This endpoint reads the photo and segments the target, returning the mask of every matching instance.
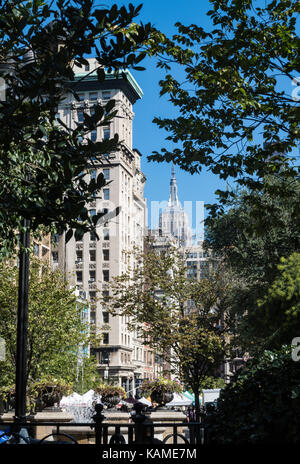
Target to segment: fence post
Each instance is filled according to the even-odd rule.
[[[144,415],[142,412],[144,405],[140,403],[137,403],[133,406],[136,413],[132,418],[132,419],[135,424],[135,443],[143,444],[148,443],[152,441],[154,437],[154,429],[152,420]]]
[[[102,423],[103,421],[106,417],[102,414],[103,408],[103,404],[99,403],[95,405],[95,408],[96,414],[92,417],[95,423],[95,444],[97,445],[101,445],[102,433]]]

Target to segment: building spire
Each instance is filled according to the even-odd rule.
[[[169,206],[175,206],[179,205],[177,188],[177,184],[175,174],[175,166],[173,162],[172,164],[172,171],[170,185],[170,189]]]
[[[172,179],[175,179],[175,166],[173,161],[172,163],[172,177],[171,175]]]

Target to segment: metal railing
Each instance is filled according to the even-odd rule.
[[[204,424],[199,422],[184,422],[180,423],[168,422],[153,423],[150,417],[142,413],[143,406],[139,404],[134,405],[135,413],[131,418],[133,423],[118,423],[104,422],[106,418],[102,413],[103,409],[103,404],[96,404],[95,409],[94,422],[86,423],[67,422],[69,423],[37,421],[20,424],[0,422],[0,428],[5,430],[0,431],[0,444],[13,444],[17,443],[34,444],[77,444],[81,441],[93,443],[97,446],[105,445],[144,444],[182,444],[197,445],[206,443],[206,432]],[[50,427],[52,432],[41,438],[34,438],[38,427]],[[160,439],[154,436],[161,436],[166,430],[164,438]],[[1,443],[2,437],[10,438]]]

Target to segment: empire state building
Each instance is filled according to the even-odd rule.
[[[170,196],[168,201],[168,205],[165,210],[161,212],[159,219],[159,228],[163,235],[170,235],[177,239],[179,246],[190,246],[192,242],[192,232],[189,226],[188,216],[182,207],[178,199],[178,189],[175,174],[175,168],[173,163],[172,169],[172,173],[170,183]]]

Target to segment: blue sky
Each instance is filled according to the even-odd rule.
[[[171,164],[165,163],[147,162],[147,155],[165,146],[170,148],[175,147],[165,140],[166,132],[158,128],[152,121],[155,116],[175,116],[175,111],[165,96],[160,98],[158,81],[164,76],[164,71],[158,70],[155,65],[155,60],[146,60],[142,65],[146,67],[146,71],[132,73],[144,92],[143,98],[135,104],[134,109],[135,114],[133,136],[133,145],[140,150],[143,155],[142,168],[147,178],[145,193],[149,209],[149,223],[151,219],[150,214],[151,201],[163,201],[168,199],[169,193],[169,185],[171,170]],[[143,22],[150,22],[156,27],[169,36],[177,31],[174,25],[178,20],[187,25],[194,23],[203,27],[210,27],[209,20],[205,13],[211,8],[209,0],[191,0],[184,2],[177,0],[145,0],[138,19]],[[199,200],[209,204],[215,201],[214,191],[226,184],[216,176],[208,172],[203,171],[200,175],[196,174],[192,175],[176,167],[176,174],[179,190],[179,198],[181,202],[193,201],[193,205]],[[117,1],[118,6],[131,3],[136,6],[143,2],[133,0],[131,1]],[[115,2],[106,3],[110,5]]]
[[[171,164],[165,163],[147,162],[147,156],[155,150],[159,151],[163,147],[171,149],[176,147],[165,140],[166,132],[158,128],[152,121],[155,116],[168,117],[174,117],[176,111],[168,101],[167,96],[159,97],[159,80],[163,78],[164,72],[156,68],[154,59],[147,59],[142,64],[147,70],[140,72],[132,72],[135,78],[143,90],[144,94],[143,98],[135,104],[134,109],[135,114],[133,136],[133,144],[143,155],[142,168],[147,178],[145,190],[149,211],[149,226],[155,228],[156,224],[150,223],[151,215],[151,201],[164,201],[168,199],[169,193],[169,183],[171,171]],[[194,23],[206,29],[211,29],[210,19],[206,14],[211,8],[210,0],[190,0],[186,2],[179,0],[145,0],[139,16],[135,21],[150,22],[161,31],[170,36],[177,31],[174,24],[178,21],[186,25]],[[192,175],[176,167],[176,174],[179,190],[179,198],[181,203],[193,201],[193,205],[200,201],[207,203],[213,203],[217,200],[214,192],[218,189],[226,189],[226,183],[217,176],[204,170],[199,174]],[[131,2],[135,7],[143,2],[132,0],[120,1],[106,1],[106,5],[110,6],[114,3],[127,6]],[[265,6],[265,0],[257,0],[256,4],[261,7]],[[233,188],[235,183],[229,180],[228,185]],[[196,226],[194,217],[192,226]],[[283,83],[285,87],[290,84]]]

